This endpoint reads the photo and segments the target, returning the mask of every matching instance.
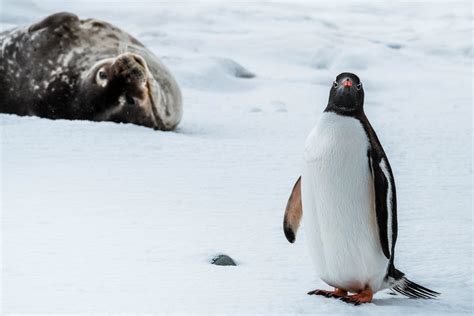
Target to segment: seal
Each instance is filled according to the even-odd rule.
[[[179,87],[169,70],[165,66],[154,54],[135,38],[109,23],[93,19],[80,20],[75,14],[60,12],[47,17],[39,22],[27,27],[13,29],[0,34],[0,113],[7,113],[25,116],[36,116],[53,119],[108,121],[136,124],[160,130],[174,130],[182,118],[182,99]]]

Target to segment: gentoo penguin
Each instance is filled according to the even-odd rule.
[[[374,292],[389,288],[411,298],[435,298],[439,293],[419,285],[407,279],[394,265],[394,254],[397,235],[397,211],[395,184],[390,164],[374,130],[367,119],[363,109],[364,95],[362,84],[358,77],[351,73],[341,73],[333,83],[330,91],[328,104],[318,124],[311,132],[306,141],[303,173],[296,183],[290,196],[284,216],[284,232],[289,242],[293,243],[304,210],[304,221],[310,252],[320,278],[335,289],[331,291],[317,289],[307,294],[339,298],[346,302],[356,304],[371,302]]]

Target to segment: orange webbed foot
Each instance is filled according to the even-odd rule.
[[[347,295],[347,291],[337,288],[336,287],[334,291],[329,291],[318,289],[309,292],[306,294],[313,295],[319,295],[324,296],[329,298],[333,297],[334,298],[341,298],[346,296]]]
[[[353,304],[355,305],[359,305],[363,303],[369,303],[371,302],[373,297],[373,293],[370,289],[366,289],[356,294],[342,297],[341,300],[347,303]]]

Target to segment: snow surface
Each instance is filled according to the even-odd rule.
[[[81,16],[105,19],[132,33],[161,57],[178,79],[184,95],[184,118],[177,132],[160,132],[133,125],[69,121],[0,115],[1,151],[2,313],[69,313],[286,314],[309,313],[412,314],[473,313],[472,132],[472,3],[468,2],[372,2],[278,3],[208,2],[199,4],[181,2],[55,1],[0,0],[1,29],[27,24],[55,11],[71,11]],[[439,300],[424,301],[378,293],[372,303],[357,308],[336,300],[305,295],[316,287],[328,288],[313,271],[305,243],[305,228],[300,229],[295,245],[287,243],[282,230],[282,215],[291,189],[300,172],[305,138],[325,107],[332,78],[342,71],[353,71],[361,77],[366,91],[366,112],[388,155],[396,178],[399,207],[399,235],[396,252],[396,265],[412,280],[442,293]],[[219,267],[207,263],[217,253],[227,253],[238,262],[238,267]],[[254,73],[256,78],[238,78],[238,73]]]

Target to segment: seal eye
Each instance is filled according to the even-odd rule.
[[[336,88],[338,87],[338,83],[335,81],[334,80],[333,87]]]
[[[96,74],[96,82],[99,86],[104,87],[107,85],[108,78],[107,73],[104,68],[103,66]]]
[[[128,94],[126,94],[125,97],[127,104],[131,105],[135,105],[135,99],[131,96]]]
[[[356,89],[359,90],[361,90],[362,86],[362,84],[360,83],[356,85]]]

